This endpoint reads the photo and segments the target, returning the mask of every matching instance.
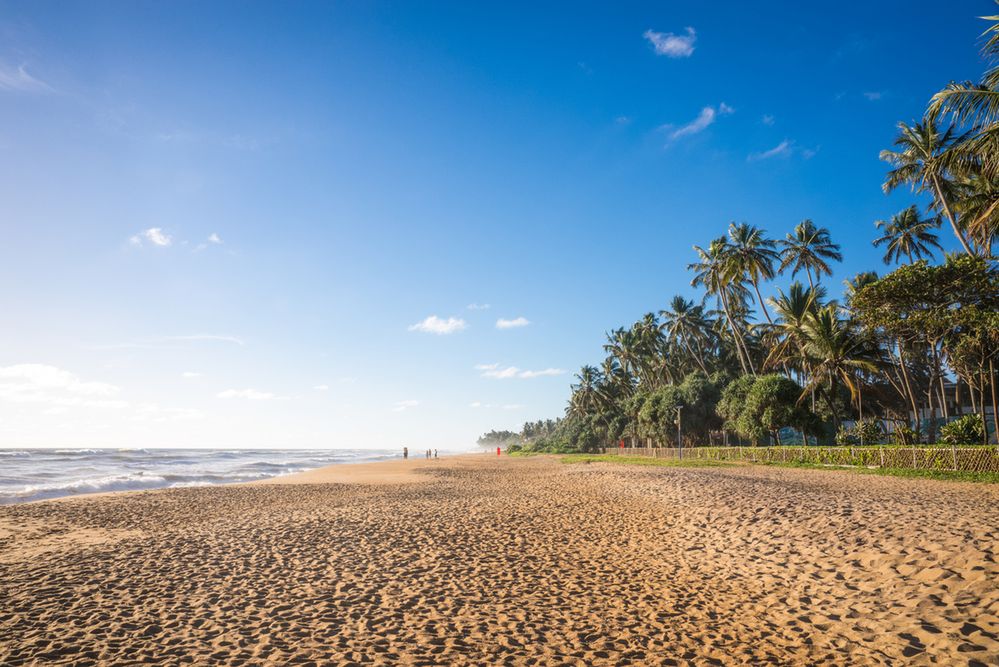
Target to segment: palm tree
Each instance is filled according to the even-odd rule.
[[[842,382],[848,389],[852,399],[858,407],[859,417],[863,419],[862,402],[863,372],[872,373],[878,371],[877,358],[867,344],[866,340],[858,334],[850,322],[839,317],[836,305],[828,305],[809,315],[804,322],[805,350],[812,363],[812,378],[801,394],[801,401],[814,389],[823,390],[828,385],[827,403],[833,416],[834,427],[838,427],[839,420],[834,405],[837,382]]]
[[[872,243],[876,247],[887,244],[883,260],[885,264],[899,263],[903,255],[908,258],[910,265],[915,259],[930,258],[934,257],[930,246],[942,251],[937,235],[932,230],[940,226],[939,217],[924,219],[920,218],[918,208],[914,205],[893,215],[890,222],[882,220],[874,222],[877,228],[883,230],[883,234]]]
[[[580,417],[598,413],[604,402],[604,398],[601,393],[601,386],[602,376],[598,369],[587,364],[581,368],[579,373],[575,376],[577,380],[576,384],[571,385],[571,395],[569,409],[569,415]]]
[[[844,297],[845,306],[849,309],[854,296],[864,287],[878,280],[878,276],[876,272],[870,271],[865,271],[859,273],[851,279],[844,281],[845,290]]]
[[[769,300],[776,315],[775,331],[777,335],[777,343],[772,347],[766,362],[766,367],[771,368],[782,366],[793,368],[804,374],[808,369],[808,359],[804,352],[806,338],[804,327],[806,320],[821,307],[825,292],[823,288],[813,289],[804,287],[801,282],[795,281],[790,286],[787,294],[778,288],[778,296]]]
[[[741,368],[745,372],[755,373],[741,334],[732,317],[731,302],[733,295],[740,295],[746,291],[740,282],[734,281],[733,268],[729,244],[724,236],[715,239],[710,243],[707,250],[695,245],[694,249],[697,253],[700,261],[688,265],[688,270],[696,271],[691,286],[703,286],[708,295],[714,295],[720,302],[735,343]]]
[[[969,237],[985,257],[991,256],[991,250],[994,238],[999,232],[999,175],[990,175],[980,168],[976,168],[959,180],[960,198],[954,205],[960,214]]]
[[[999,139],[999,65],[994,65],[985,74],[981,82],[977,84],[967,81],[959,83],[952,82],[932,98],[929,108],[930,117],[936,117],[942,113],[951,114],[955,123],[968,125],[979,134],[973,142],[978,147],[990,144],[994,149],[996,140]],[[982,51],[984,57],[991,62],[999,61],[999,15],[980,17],[993,23],[982,35],[987,38]]]
[[[816,226],[810,219],[806,219],[795,227],[792,234],[787,234],[786,239],[779,242],[781,249],[780,254],[781,264],[778,272],[783,273],[787,268],[792,268],[792,279],[799,271],[804,270],[808,279],[810,287],[815,288],[815,284],[823,274],[828,275],[832,273],[827,260],[842,261],[839,245],[832,242],[828,229]]]
[[[756,299],[768,323],[772,326],[773,322],[767,310],[759,288],[760,279],[772,280],[775,276],[773,265],[779,258],[774,241],[765,237],[766,231],[745,223],[737,224],[733,221],[729,226],[728,233],[730,240],[732,260],[734,268],[742,278],[747,280],[752,284],[756,294]]]
[[[883,185],[884,192],[889,193],[901,185],[908,184],[916,192],[931,192],[937,205],[945,214],[956,236],[967,254],[974,254],[959,224],[947,195],[952,188],[949,178],[948,166],[951,157],[947,152],[950,147],[964,140],[956,134],[952,126],[941,132],[933,119],[929,118],[920,123],[910,126],[901,121],[898,125],[899,134],[894,143],[898,150],[884,150],[879,154],[882,160],[892,165]]]
[[[695,301],[686,299],[679,295],[675,295],[672,300],[669,309],[660,311],[663,321],[661,329],[665,330],[669,338],[685,351],[688,356],[693,359],[704,373],[708,375],[708,370],[702,344],[704,340],[709,335],[710,325],[704,313],[703,305],[695,305]]]

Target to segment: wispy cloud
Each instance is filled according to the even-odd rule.
[[[669,134],[670,140],[676,140],[685,136],[693,135],[701,132],[714,123],[719,115],[726,115],[734,113],[734,109],[723,102],[717,109],[711,106],[705,106],[694,120],[674,130],[672,125],[666,125],[661,128],[665,130],[672,130]]]
[[[324,392],[329,390],[329,386],[325,384],[321,384],[313,387],[314,390]]]
[[[490,304],[486,303],[482,304],[476,303],[472,303],[467,306],[467,309],[472,310],[487,310],[491,308]]]
[[[787,158],[793,156],[799,156],[806,160],[810,160],[818,152],[818,148],[807,148],[798,146],[793,140],[785,139],[774,147],[767,150],[751,154],[747,156],[747,161],[752,162],[777,158]]]
[[[183,378],[187,379],[191,379],[198,378],[202,377],[202,373],[198,372],[186,371],[181,374]]]
[[[142,246],[146,243],[160,247],[167,247],[171,245],[173,240],[171,236],[158,227],[147,229],[132,236],[129,240],[132,245],[138,246]]]
[[[408,331],[415,331],[440,335],[445,335],[455,333],[463,330],[467,328],[467,323],[461,318],[450,317],[443,319],[435,315],[431,315],[423,320],[408,327]]]
[[[566,371],[562,369],[554,368],[548,368],[540,370],[523,370],[513,366],[503,367],[498,364],[482,364],[474,366],[474,369],[480,371],[481,377],[493,379],[510,379],[514,378],[525,379],[531,379],[540,377],[564,375]]]
[[[49,93],[54,92],[51,86],[28,73],[26,66],[22,64],[16,67],[0,64],[0,91],[23,93]]]
[[[878,91],[871,91],[869,92],[864,92],[863,95],[868,101],[878,101],[882,99],[885,93]]]
[[[496,321],[496,328],[501,329],[508,329],[525,327],[529,325],[530,321],[526,318],[521,316],[513,319],[507,319],[501,318]]]
[[[395,412],[402,412],[416,407],[420,405],[420,401],[411,399],[407,400],[402,400],[395,403],[391,409]]]
[[[241,346],[245,344],[244,340],[236,336],[215,334],[194,334],[190,335],[185,335],[165,336],[161,337],[162,340],[171,341],[194,342],[222,342],[229,343]]]
[[[693,55],[696,38],[696,31],[691,27],[685,27],[685,34],[678,35],[671,33],[656,32],[650,29],[644,32],[643,37],[649,41],[658,55],[663,55],[673,58],[685,58]]]
[[[747,158],[749,162],[763,160],[778,157],[786,157],[791,155],[792,151],[792,141],[785,139],[774,147],[768,150],[751,154]]]
[[[764,125],[771,126],[775,125],[775,117],[770,114],[764,114],[761,119],[761,121]]]
[[[223,399],[241,399],[257,401],[268,400],[285,400],[289,397],[284,396],[280,396],[271,392],[260,391],[250,388],[244,389],[229,389],[218,393],[217,397]]]

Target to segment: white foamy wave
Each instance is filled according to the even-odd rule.
[[[191,487],[246,482],[287,475],[333,464],[383,460],[398,457],[399,452],[349,449],[329,450],[224,450],[111,448],[105,449],[38,449],[0,450],[0,456],[5,457],[0,468],[0,504],[18,503],[80,494],[162,488]]]

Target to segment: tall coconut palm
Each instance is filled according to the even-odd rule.
[[[940,226],[939,217],[924,219],[920,217],[917,207],[914,205],[893,215],[890,221],[878,220],[874,225],[884,233],[872,242],[875,247],[886,245],[883,260],[885,264],[900,263],[903,254],[910,264],[916,259],[933,258],[931,246],[943,251],[937,235],[932,231]]]
[[[637,370],[639,354],[639,340],[631,329],[619,328],[607,335],[608,342],[603,346],[605,351],[617,360],[621,373],[627,380],[629,385],[633,382],[633,378],[637,376]]]
[[[734,280],[733,264],[731,260],[730,247],[724,236],[713,239],[706,250],[696,245],[693,249],[698,253],[699,261],[688,265],[688,269],[696,273],[691,282],[692,287],[703,286],[708,295],[715,296],[721,305],[732,334],[740,364],[744,373],[749,372],[755,374],[743,337],[732,316],[731,300],[733,295],[744,293],[745,289],[742,284]]]
[[[961,198],[954,204],[961,216],[970,239],[985,257],[991,256],[993,241],[999,233],[999,175],[991,176],[982,169],[976,169],[976,171],[961,178],[959,185]]]
[[[771,280],[775,277],[774,264],[779,258],[774,241],[766,237],[765,230],[744,223],[738,224],[731,222],[728,229],[733,267],[739,276],[752,284],[756,295],[756,300],[769,324],[773,324],[759,289],[760,280]]]
[[[828,260],[842,262],[842,256],[839,245],[832,242],[828,229],[816,226],[809,218],[797,225],[791,234],[787,235],[785,240],[779,241],[781,262],[779,270],[782,274],[788,268],[792,269],[792,279],[800,271],[805,271],[810,286],[813,290],[822,275],[832,275]]]
[[[901,121],[898,125],[899,134],[893,143],[898,150],[882,150],[879,157],[893,167],[888,173],[882,187],[885,192],[889,193],[903,184],[908,184],[915,192],[931,192],[937,207],[944,212],[956,236],[967,254],[974,254],[959,223],[948,195],[952,187],[949,178],[948,166],[950,162],[947,152],[950,147],[964,139],[951,126],[941,132],[935,120],[930,118],[910,126]]]

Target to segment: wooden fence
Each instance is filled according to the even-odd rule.
[[[714,461],[736,461],[756,463],[800,463],[850,467],[891,468],[980,472],[999,472],[999,446],[807,446],[774,446],[686,447],[681,450],[683,459]],[[680,458],[680,450],[674,447],[630,447],[626,448],[607,448],[603,450],[606,455],[632,456],[662,458]]]

